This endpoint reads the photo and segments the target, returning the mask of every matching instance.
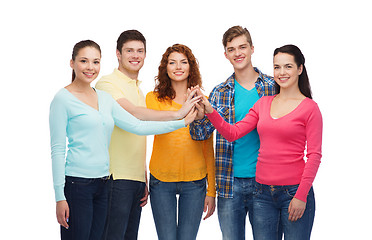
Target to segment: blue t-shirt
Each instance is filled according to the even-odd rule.
[[[234,177],[238,177],[245,178],[255,177],[257,159],[260,146],[259,135],[258,137],[257,129],[255,129],[243,137],[239,139],[234,142],[233,163],[233,167]],[[235,118],[236,122],[242,120],[259,98],[259,96],[256,88],[254,87],[250,90],[248,90],[243,87],[235,80],[235,98],[234,102],[235,106]]]

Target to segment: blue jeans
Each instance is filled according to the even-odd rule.
[[[120,179],[114,180],[110,177],[109,184],[109,200],[106,225],[104,233],[103,240],[131,240],[137,239],[142,208],[140,199],[143,198],[146,186],[144,182]]]
[[[294,222],[288,221],[288,210],[289,204],[295,195],[299,185],[281,186],[270,186],[257,183],[257,189],[254,198],[254,210],[255,238],[261,240],[278,240],[278,226],[282,225],[285,240],[309,240],[313,224],[315,213],[315,202],[313,188],[311,188],[308,194],[305,212],[301,218]]]
[[[163,182],[150,175],[150,200],[154,219],[159,240],[195,240],[196,238],[202,216],[206,194],[206,177],[200,180],[187,182]],[[178,204],[178,223],[177,220],[177,194],[179,195]]]
[[[69,206],[70,214],[68,222],[69,226],[68,230],[61,226],[61,240],[100,240],[102,236],[104,228],[106,217],[108,201],[108,197],[107,178],[93,178],[93,179],[65,176],[65,187],[64,191],[67,202]]]
[[[253,196],[255,189],[255,178],[236,178],[235,176],[233,184],[233,198],[228,198],[218,197],[217,208],[218,216],[221,232],[222,232],[223,240],[245,240],[245,232],[246,218],[248,213],[249,220],[251,225],[253,226]],[[254,232],[252,227],[253,236]]]

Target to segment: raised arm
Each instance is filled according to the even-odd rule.
[[[195,91],[190,95],[187,98],[181,109],[177,111],[159,111],[146,108],[147,107],[137,106],[133,104],[126,98],[115,94],[117,93],[117,89],[112,83],[104,81],[100,81],[96,84],[96,88],[104,91],[109,93],[116,99],[120,106],[132,115],[137,118],[141,120],[152,121],[165,121],[182,119],[188,114],[200,97],[193,98]]]
[[[125,110],[115,101],[113,104],[113,117],[116,125],[126,131],[139,135],[154,135],[166,133],[171,132],[178,129],[186,126],[194,120],[196,115],[196,111],[190,111],[188,115],[185,118],[185,119],[173,121],[143,121],[136,118]]]
[[[233,125],[226,122],[216,111],[205,97],[203,97],[202,101],[205,107],[205,111],[206,115],[211,122],[220,134],[227,140],[231,142],[236,140],[244,136],[256,128],[259,117],[258,118],[258,113],[255,107],[256,105],[252,108],[246,116],[240,121]]]

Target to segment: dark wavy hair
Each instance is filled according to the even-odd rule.
[[[303,69],[301,75],[300,73],[298,84],[300,92],[307,97],[311,99],[312,99],[312,93],[305,65],[305,58],[301,51],[297,46],[289,44],[290,45],[285,45],[279,48],[275,48],[273,56],[277,55],[279,53],[285,53],[290,55],[293,56],[296,63],[297,67],[303,66]],[[278,88],[280,93],[280,87],[276,84]]]
[[[75,44],[74,48],[73,49],[72,56],[72,60],[75,61],[76,57],[81,49],[85,48],[86,47],[91,47],[96,48],[99,52],[101,56],[101,50],[99,45],[95,42],[91,40],[84,40]],[[74,70],[72,70],[72,80],[73,82],[76,76]]]
[[[199,85],[200,88],[202,88],[202,82],[198,63],[190,48],[184,45],[180,44],[175,44],[172,46],[167,48],[167,49],[163,55],[160,64],[158,68],[158,74],[155,78],[155,87],[154,92],[158,93],[157,94],[158,101],[171,100],[176,97],[176,93],[171,84],[171,80],[167,73],[167,68],[169,55],[174,52],[177,52],[185,55],[187,58],[190,66],[188,79],[187,84],[188,89],[193,86]]]

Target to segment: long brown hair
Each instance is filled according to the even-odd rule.
[[[199,85],[200,88],[202,88],[202,82],[198,63],[190,48],[184,45],[180,44],[175,44],[172,46],[167,48],[167,49],[163,55],[160,64],[158,68],[158,74],[155,78],[155,87],[154,92],[158,93],[157,94],[158,101],[171,100],[176,97],[176,93],[171,84],[171,80],[167,73],[167,68],[169,55],[174,52],[177,52],[183,54],[187,57],[190,67],[188,79],[187,84],[188,89],[193,86]]]
[[[298,84],[299,89],[302,94],[307,97],[311,99],[312,99],[312,93],[309,80],[306,69],[305,64],[305,58],[301,51],[297,46],[290,44],[288,44],[274,50],[274,57],[279,53],[285,53],[293,56],[296,63],[297,67],[303,66],[303,68],[302,72],[299,77]],[[280,93],[280,87],[276,84],[278,88]]]
[[[75,61],[76,57],[81,49],[82,49],[86,47],[91,47],[96,48],[99,52],[101,56],[101,50],[99,45],[95,42],[91,40],[84,40],[75,44],[74,48],[73,49],[72,56],[72,60]],[[76,76],[74,70],[72,70],[72,82],[73,82]]]

